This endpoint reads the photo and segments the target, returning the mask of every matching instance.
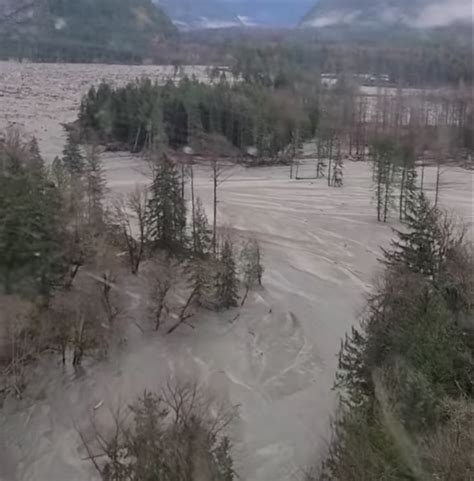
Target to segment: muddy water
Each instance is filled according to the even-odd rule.
[[[87,420],[101,401],[105,409],[120,399],[128,401],[143,390],[157,387],[170,375],[185,372],[240,407],[234,432],[236,468],[244,481],[292,481],[299,478],[302,468],[315,459],[319,448],[323,448],[334,400],[331,390],[339,341],[357,317],[377,266],[380,245],[387,244],[392,234],[390,227],[375,222],[370,167],[362,163],[347,163],[344,189],[332,189],[317,181],[289,181],[287,169],[236,169],[220,190],[219,223],[232,226],[235,236],[256,236],[263,247],[265,268],[264,289],[252,293],[243,309],[237,313],[219,314],[204,312],[194,320],[195,330],[185,326],[169,337],[149,332],[144,337],[138,330],[128,338],[125,348],[102,363],[93,363],[80,375],[63,369],[54,359],[47,359],[35,368],[34,379],[23,402],[10,401],[0,413],[0,481],[79,481],[97,479],[84,461],[74,423]],[[119,85],[145,74],[163,82],[171,68],[87,65],[49,65],[0,63],[0,128],[15,123],[38,137],[43,154],[49,159],[61,151],[63,140],[62,122],[74,120],[81,95],[103,78]],[[440,201],[472,225],[472,172],[449,168],[444,173]],[[128,192],[137,183],[147,182],[146,169],[139,158],[123,154],[109,154],[104,158],[111,194]],[[130,314],[136,320],[145,324],[143,279],[127,279],[123,290]],[[209,212],[212,199],[210,173],[203,168],[196,171],[196,190]],[[426,186],[431,195],[434,188],[435,170],[426,169]]]

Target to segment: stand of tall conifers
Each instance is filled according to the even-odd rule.
[[[307,476],[307,480],[320,481],[433,480],[463,481],[473,477],[472,447],[474,443],[474,325],[473,320],[474,292],[472,274],[474,265],[472,247],[466,235],[450,217],[431,204],[420,191],[406,198],[405,228],[398,232],[390,248],[384,251],[382,262],[385,267],[370,298],[360,322],[343,341],[339,357],[339,367],[335,388],[339,394],[340,406],[332,425],[332,437],[324,461]]]
[[[302,139],[311,137],[314,133],[310,120],[311,106],[303,104],[292,92],[273,91],[257,84],[221,82],[211,85],[185,78],[176,84],[171,81],[164,85],[153,84],[150,80],[144,80],[115,89],[107,84],[101,84],[97,89],[93,87],[83,99],[77,124],[85,138],[96,137],[102,142],[117,142],[134,152],[150,149],[158,140],[173,148],[179,148],[203,138],[210,142],[209,136],[218,135],[226,139],[229,145],[244,152],[249,148],[256,148],[261,157],[276,157],[287,147],[296,128],[301,132]]]
[[[12,330],[37,349],[53,348],[62,353],[64,363],[67,349],[72,345],[76,353],[72,358],[74,364],[80,364],[87,349],[97,350],[97,341],[108,334],[100,326],[115,324],[122,308],[118,304],[116,284],[120,276],[140,276],[144,265],[154,264],[157,274],[152,276],[153,326],[157,329],[171,318],[168,298],[181,288],[187,298],[176,314],[178,322],[167,328],[172,332],[196,313],[197,308],[230,309],[244,303],[251,288],[262,283],[263,268],[260,247],[256,240],[240,242],[238,238],[218,230],[217,209],[211,226],[200,198],[194,192],[194,168],[193,164],[179,165],[158,148],[146,154],[153,171],[150,186],[138,187],[126,196],[113,199],[108,193],[103,164],[98,146],[81,146],[73,132],[69,134],[62,156],[55,158],[50,166],[45,165],[35,139],[28,140],[19,130],[8,130],[0,142],[0,293],[1,299],[24,301],[36,312],[25,323],[17,321],[15,312],[5,313]],[[96,309],[93,320],[87,317],[91,314],[65,313],[63,304],[81,303],[79,292],[89,286],[98,283],[100,309],[90,300],[77,308],[80,313],[85,305]],[[225,180],[226,168],[216,159],[214,172],[215,194],[214,205],[217,206],[218,189]],[[57,316],[62,318],[61,326],[50,318]],[[29,322],[37,318],[42,321],[33,327]],[[74,288],[78,284],[87,284],[78,291]],[[36,328],[41,333],[34,339]],[[75,321],[67,321],[69,314]]]

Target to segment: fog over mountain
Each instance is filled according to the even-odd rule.
[[[209,28],[220,28],[242,26],[287,27],[296,27],[303,16],[314,3],[314,0],[155,0],[156,3],[162,7],[178,27],[184,29]]]
[[[302,26],[323,27],[341,24],[373,24],[377,25],[384,24],[402,24],[413,27],[432,27],[445,26],[457,22],[472,23],[472,0],[319,0],[316,4],[303,19]]]

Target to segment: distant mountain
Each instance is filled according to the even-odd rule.
[[[119,57],[125,52],[135,55],[145,55],[147,50],[159,39],[173,35],[176,29],[165,13],[150,0],[0,0],[0,52],[8,45],[18,48],[39,58],[44,57],[49,58],[54,55],[79,56],[87,56],[91,51],[95,55],[112,55],[115,51]]]
[[[472,22],[472,0],[319,0],[316,4],[303,19],[302,26],[311,27],[324,27],[343,24],[362,25],[395,25],[399,24],[414,27],[431,27],[444,26],[456,22]]]
[[[261,26],[270,27],[294,27],[298,25],[302,17],[309,9],[314,4],[314,0],[225,0],[237,13],[242,18],[248,23]]]
[[[162,7],[178,28],[185,29],[197,29],[253,26],[272,27],[292,27],[297,26],[301,18],[314,3],[314,0],[154,0],[158,5]]]
[[[155,0],[156,4],[163,9],[177,27],[185,30],[215,28],[224,28],[229,27],[244,26],[244,23],[228,4],[225,0]]]

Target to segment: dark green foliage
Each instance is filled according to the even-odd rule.
[[[212,230],[210,226],[200,198],[197,197],[194,217],[193,240],[193,244],[194,254],[199,257],[203,257],[210,253],[212,238]]]
[[[194,293],[194,302],[200,307],[205,307],[210,305],[212,298],[212,275],[213,264],[210,264],[209,261],[198,257],[193,257],[189,262],[187,269],[191,289]]]
[[[364,361],[364,357],[367,341],[365,333],[354,327],[353,327],[350,335],[346,334],[345,339],[341,343],[339,354],[338,372],[336,374],[336,387],[341,388],[348,393],[351,404],[360,404],[371,391],[372,386],[371,379],[371,372]],[[342,399],[345,400],[345,395]]]
[[[245,150],[249,147],[257,147],[261,156],[276,156],[292,142],[293,132],[298,128],[302,141],[311,134],[310,121],[301,101],[289,94],[277,94],[257,85],[243,83],[232,86],[225,82],[210,86],[185,79],[178,86],[170,82],[164,86],[155,85],[146,80],[113,90],[107,85],[101,85],[97,91],[93,89],[83,98],[79,118],[80,128],[86,134],[91,131],[103,141],[121,142],[133,151],[149,147],[153,140],[160,139],[161,144],[166,140],[170,146],[175,148],[190,144],[200,136],[218,134],[224,137],[236,148]]]
[[[402,456],[390,433],[384,428],[381,413],[365,405],[356,410],[341,411],[333,424],[333,434],[334,438],[330,446],[329,452],[323,466],[315,476],[308,477],[308,481],[407,481],[418,481],[404,465]]]
[[[186,244],[186,209],[185,202],[181,195],[181,188],[180,179],[175,165],[168,156],[164,155],[159,158],[154,166],[154,176],[150,191],[150,199],[148,203],[146,220],[150,235],[151,240],[154,244],[170,251],[178,251],[183,249]]]
[[[28,144],[29,155],[27,161],[27,165],[28,169],[33,176],[37,176],[38,180],[45,175],[45,164],[40,152],[38,143],[36,138],[34,137]]]
[[[31,144],[24,144],[18,134],[11,134],[4,143],[0,143],[0,261],[1,289],[7,293],[17,292],[23,294],[48,296],[51,290],[55,286],[62,271],[61,234],[62,228],[60,221],[61,205],[59,195],[53,183],[49,180],[43,167],[43,163],[35,143]]]
[[[468,461],[454,448],[460,439],[472,440],[472,435],[460,426],[454,432],[452,414],[446,414],[446,403],[471,403],[474,396],[474,332],[472,324],[472,281],[467,281],[466,272],[472,273],[472,255],[451,222],[428,202],[421,193],[409,201],[406,232],[398,232],[391,251],[385,251],[386,273],[369,302],[361,326],[353,329],[341,346],[336,387],[340,390],[343,402],[339,417],[334,424],[334,436],[328,456],[317,479],[340,481],[385,479],[394,481],[436,479],[427,474],[447,470],[465,473],[470,470]],[[438,442],[453,450],[449,465],[433,461],[440,455],[430,451],[439,430],[447,430]],[[451,479],[463,480],[463,474]],[[449,435],[458,440],[453,445]]]
[[[445,28],[422,29],[399,26],[389,29],[383,27],[351,26],[347,23],[341,26],[330,26],[326,28],[293,30],[289,34],[280,36],[270,35],[266,38],[259,37],[249,41],[248,36],[239,42],[227,42],[225,52],[232,51],[234,60],[232,66],[233,72],[253,81],[273,86],[293,84],[294,78],[310,77],[317,78],[317,73],[330,72],[337,75],[358,74],[388,75],[394,84],[423,86],[444,85],[458,85],[460,78],[467,83],[472,82],[471,55],[472,28],[467,25],[461,27],[453,25]],[[201,40],[210,43],[216,44],[223,42],[217,34]]]
[[[442,215],[438,209],[432,206],[423,193],[419,193],[411,199],[407,206],[407,210],[405,214],[405,220],[407,227],[406,231],[395,230],[398,238],[392,242],[392,251],[383,251],[387,263],[394,266],[399,265],[404,266],[412,272],[421,274],[431,279],[435,279],[438,275],[449,250],[455,247],[462,241],[462,237],[458,237],[446,230],[446,226],[441,220]]]
[[[216,470],[218,474],[218,479],[224,481],[230,481],[234,480],[235,474],[233,464],[233,460],[230,452],[231,448],[231,444],[228,437],[224,437],[220,443],[215,447],[213,454],[216,460]]]
[[[401,195],[400,210],[401,211],[400,220],[405,220],[407,211],[410,207],[410,204],[414,202],[418,193],[417,176],[417,172],[414,164],[404,168],[404,176],[403,191]]]
[[[238,294],[239,283],[238,282],[236,265],[234,257],[233,246],[229,239],[225,239],[223,243],[216,278],[216,294],[218,306],[226,309],[237,306],[239,297]]]
[[[101,158],[98,152],[95,148],[90,148],[90,149],[85,159],[85,174],[86,194],[88,206],[88,220],[90,224],[97,233],[104,229],[104,214],[104,200],[106,192],[106,181]]]
[[[79,176],[83,174],[85,170],[85,162],[84,157],[81,151],[79,144],[71,134],[69,134],[64,148],[63,153],[62,161],[65,167],[69,174]]]

